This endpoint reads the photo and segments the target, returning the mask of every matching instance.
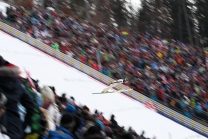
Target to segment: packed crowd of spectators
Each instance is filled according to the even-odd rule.
[[[26,10],[22,8],[8,8],[6,13],[7,17],[0,14],[0,19],[21,31],[45,43],[53,48],[66,54],[90,66],[96,70],[102,71],[102,73],[115,79],[126,78],[129,80],[128,86],[147,96],[148,96],[154,100],[159,101],[174,108],[178,109],[188,117],[191,118],[196,116],[208,122],[208,116],[206,112],[208,111],[208,74],[206,64],[206,55],[208,52],[205,48],[189,46],[174,40],[164,40],[158,37],[154,37],[148,34],[132,34],[126,31],[118,30],[117,29],[111,30],[105,25],[101,24],[97,25],[84,21],[80,21],[79,19],[74,19],[65,15],[56,13],[51,11],[31,10]],[[100,59],[101,66],[99,63]]]
[[[96,110],[94,112],[89,109],[86,105],[77,105],[74,97],[67,98],[65,93],[59,97],[56,93],[55,87],[51,86],[43,86],[42,88],[38,85],[38,81],[32,79],[28,76],[27,78],[22,78],[20,75],[20,71],[18,67],[12,64],[4,59],[0,55],[0,138],[3,139],[148,139],[144,137],[144,132],[139,136],[131,127],[127,130],[123,127],[118,124],[113,114],[110,118],[110,120],[106,119],[100,111]]]

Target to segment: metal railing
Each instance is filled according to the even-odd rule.
[[[54,57],[71,66],[100,81],[106,84],[108,84],[113,81],[113,79],[101,73],[82,63],[66,55],[61,52],[57,51],[43,43],[43,42],[37,40],[33,38],[2,22],[0,22],[0,30],[2,30],[25,42],[42,51]],[[159,113],[183,125],[193,130],[206,137],[208,137],[208,128],[205,126],[193,120],[188,118],[181,114],[155,101],[154,101],[138,92],[137,92],[133,90],[125,93],[123,93],[143,103],[150,101],[152,101],[157,109]],[[128,89],[130,88],[121,84],[115,89]],[[17,46],[20,47],[22,46]]]

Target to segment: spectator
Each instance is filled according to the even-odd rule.
[[[67,113],[63,115],[60,122],[60,126],[54,131],[50,131],[48,137],[48,139],[76,139],[75,135],[72,134],[73,131],[76,124],[76,122],[74,116],[71,114]]]
[[[63,95],[62,93],[62,96],[58,98],[61,103],[61,104],[65,106],[67,104],[67,100],[65,92]]]
[[[188,109],[187,107],[184,111],[184,115],[189,118],[192,118],[192,116],[189,110]]]
[[[100,120],[97,114],[96,113],[93,117],[93,118],[97,124],[98,124],[101,130],[104,131],[105,130],[105,126],[104,125]]]
[[[60,15],[54,12],[40,10],[36,11],[32,10],[26,10],[22,8],[12,9],[14,8],[7,8],[7,19],[1,16],[3,21],[15,27],[25,33],[37,39],[42,41],[56,50],[61,51],[97,70],[102,71],[102,73],[115,79],[124,78],[128,78],[130,87],[154,100],[173,106],[182,110],[183,114],[186,107],[190,106],[196,109],[196,102],[204,103],[208,96],[206,91],[208,88],[206,85],[208,75],[207,73],[205,56],[208,52],[206,49],[199,47],[193,47],[174,40],[164,40],[158,37],[145,34],[142,34],[135,36],[129,32],[124,35],[120,30],[110,30],[106,27],[102,25],[95,25],[65,16]],[[97,58],[98,56],[102,65],[102,69],[100,69],[100,65],[98,63]],[[203,112],[207,110],[203,104]],[[187,96],[183,102],[183,96]]]
[[[141,136],[140,134],[139,139],[147,139],[144,137],[145,131],[142,131]]]
[[[180,102],[179,103],[182,110],[184,110],[187,106],[187,104],[185,98],[181,98]]]
[[[6,61],[0,55],[0,89],[3,94],[7,97],[8,101],[6,105],[7,109],[1,119],[1,123],[7,130],[8,134],[11,139],[22,139],[23,135],[24,135],[24,131],[28,124],[30,127],[31,121],[31,117],[33,113],[33,111],[34,105],[32,100],[26,91],[23,87],[18,77],[20,72],[18,67]],[[23,107],[25,107],[27,113],[26,114],[24,120],[24,122],[21,121],[20,116],[18,112],[18,106],[19,102]]]
[[[96,126],[91,126],[87,131],[86,135],[85,135],[84,139],[104,139],[104,138],[101,133],[100,128]]]
[[[134,139],[134,136],[130,133],[123,133],[125,134],[121,135],[120,139]]]
[[[4,113],[6,108],[5,107],[6,101],[7,103],[7,97],[6,99],[5,95],[0,92],[0,118]],[[7,132],[5,128],[1,125],[0,126],[0,138],[3,139],[8,139],[10,138],[6,135],[7,133],[5,132]]]
[[[75,106],[71,104],[67,104],[65,108],[65,111],[72,114],[75,114],[77,110],[76,110]]]
[[[116,116],[112,115],[110,120],[111,122],[112,129],[113,128],[117,128],[118,126],[118,124],[116,120],[115,121],[115,117]]]
[[[55,102],[55,96],[53,92],[48,86],[44,86],[41,90],[41,94],[43,95],[43,105],[41,109],[43,112],[44,110],[46,115],[47,119],[46,117],[48,124],[48,130],[55,130],[57,125],[59,124],[60,114],[57,106]]]
[[[108,122],[103,115],[103,113],[99,113],[96,109],[94,116],[90,113],[90,109],[86,106],[76,106],[74,97],[69,97],[71,98],[65,101],[66,105],[65,109],[62,113],[62,117],[59,124],[59,112],[55,102],[60,105],[61,103],[57,100],[61,98],[66,99],[66,95],[60,96],[55,97],[55,89],[53,86],[52,89],[48,86],[44,86],[40,91],[43,97],[43,105],[40,109],[42,110],[47,121],[39,121],[44,123],[40,125],[46,125],[47,129],[49,130],[48,134],[44,134],[40,133],[34,134],[27,134],[26,138],[33,138],[44,137],[48,135],[46,138],[51,139],[91,139],[105,139],[109,138],[129,139],[133,139],[133,137],[138,137],[138,135],[134,130],[126,131],[123,127],[119,127],[114,115],[111,116],[111,122]],[[18,74],[17,67],[14,67],[14,65],[10,64],[2,58],[0,60],[1,65],[6,65],[9,67],[1,66],[0,69],[0,79],[4,79],[8,84],[12,81],[8,82],[8,79],[13,80],[17,80]],[[25,88],[29,92],[25,93],[30,95],[35,104],[32,108],[34,108],[36,112],[38,110],[34,107],[39,107],[42,103],[39,99],[41,99],[39,94],[37,98],[37,94],[39,93],[34,91],[36,90],[31,89],[29,84],[26,79],[20,79],[23,83],[24,88],[22,88],[23,93]],[[16,94],[13,94],[10,89],[2,85],[6,82],[1,82],[3,80],[0,80],[0,85],[4,90],[1,91],[7,91],[6,93],[10,98],[10,101],[14,102],[11,97],[16,96]],[[0,94],[0,116],[4,110],[2,106],[5,102]],[[4,70],[8,68],[15,68],[11,71],[16,71],[15,73],[10,72],[10,77],[3,77],[1,75],[8,76],[8,73]],[[8,106],[9,110],[5,112],[7,113],[10,111],[14,113],[10,108],[12,106],[11,102],[10,102]],[[31,102],[30,97],[24,94],[23,97],[27,97],[27,101]],[[25,106],[26,102],[21,104],[27,109],[31,105]],[[17,93],[18,88],[16,87],[15,93]],[[29,112],[27,110],[26,117],[26,119]],[[11,120],[15,123],[12,117]],[[13,96],[7,94],[11,93]],[[16,136],[11,139],[17,138]],[[20,115],[19,117],[18,117],[20,122]],[[14,79],[14,74],[16,78]],[[9,114],[5,116],[10,116]],[[21,138],[24,138],[22,135]],[[16,86],[12,86],[13,88]],[[63,107],[63,105],[59,106]],[[62,110],[63,108],[59,108]],[[17,118],[14,119],[17,120]],[[45,127],[44,130],[45,132]],[[11,130],[14,131],[16,130]]]
[[[57,42],[53,42],[51,45],[52,49],[53,47],[54,49],[59,51],[60,49],[59,48],[59,44]]]
[[[201,106],[200,103],[197,103],[196,108],[196,112],[197,114],[201,114],[202,112],[203,111]]]

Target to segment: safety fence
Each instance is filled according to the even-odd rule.
[[[98,80],[106,84],[112,83],[113,79],[105,75],[82,63],[81,62],[70,57],[61,52],[55,50],[49,46],[38,40],[33,38],[2,22],[0,22],[0,30],[4,31],[13,36],[25,42],[42,51],[56,58],[69,65]],[[197,132],[202,135],[206,136],[208,139],[208,127],[205,126],[193,120],[188,118],[181,114],[157,102],[152,100],[149,98],[136,91],[132,90],[133,91],[125,92],[124,94],[129,96],[140,102],[144,103],[150,101],[152,101],[157,109],[159,113],[183,125],[190,129],[191,129]],[[130,89],[130,88],[121,84],[116,87],[116,89]],[[17,46],[20,47],[22,46]]]

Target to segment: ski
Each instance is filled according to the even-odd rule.
[[[91,93],[94,94],[105,94],[114,93],[116,92],[108,92],[102,93],[103,92],[99,93]]]
[[[129,89],[125,90],[119,90],[111,92],[107,92],[95,93],[91,93],[94,94],[104,94],[117,93],[126,92],[134,90],[132,89]]]

